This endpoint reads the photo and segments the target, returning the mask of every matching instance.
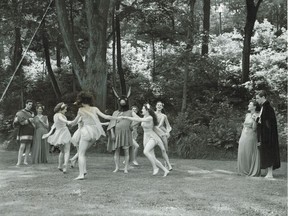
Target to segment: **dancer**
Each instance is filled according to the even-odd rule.
[[[119,170],[120,158],[120,149],[122,148],[124,151],[124,156],[125,162],[124,169],[124,173],[128,173],[129,159],[129,149],[133,144],[131,126],[131,121],[130,121],[126,119],[120,119],[116,121],[110,121],[107,130],[109,134],[107,149],[109,151],[114,151],[114,155],[115,169],[113,172],[117,172]],[[117,99],[118,99],[119,109],[115,111],[114,112],[112,116],[118,117],[121,116],[128,116],[132,117],[132,116],[136,117],[137,115],[129,109],[128,103],[128,99],[131,93],[131,88],[129,88],[129,92],[128,90],[127,96],[123,96],[119,97],[115,90],[113,88],[113,91]]]
[[[86,160],[86,152],[89,147],[99,139],[101,135],[106,136],[106,135],[102,127],[98,116],[102,117],[102,118],[110,120],[114,119],[118,119],[118,118],[106,115],[100,111],[97,107],[93,106],[93,95],[88,92],[81,91],[77,96],[77,103],[82,106],[78,109],[78,113],[75,119],[71,123],[71,125],[76,125],[80,120],[83,124],[79,131],[80,135],[78,154],[78,158],[79,174],[74,180],[83,180],[87,173]]]
[[[278,137],[277,122],[274,110],[267,99],[267,95],[265,91],[261,90],[256,95],[256,100],[262,107],[260,112],[260,116],[258,120],[260,143],[261,143],[260,147],[261,165],[261,169],[267,169],[267,175],[264,177],[268,179],[273,179],[273,170],[280,168],[280,157]]]
[[[158,101],[156,104],[156,109],[155,113],[157,117],[158,123],[158,128],[162,129],[161,130],[161,132],[159,134],[164,144],[164,146],[167,153],[168,151],[168,138],[170,137],[170,133],[172,129],[167,117],[162,111],[163,111],[164,105],[161,101]],[[171,165],[168,157],[167,156],[167,160],[164,161],[165,167],[168,167],[169,171],[173,170]]]
[[[160,161],[156,158],[154,150],[154,149],[157,144],[160,148],[162,152],[162,156],[167,160],[168,157],[163,143],[161,139],[154,130],[156,125],[158,125],[156,114],[154,112],[151,108],[149,104],[145,104],[142,109],[143,118],[137,117],[120,116],[122,117],[120,118],[128,119],[132,121],[137,121],[142,122],[141,125],[144,131],[143,140],[144,150],[144,154],[149,160],[152,166],[153,170],[153,175],[155,175],[159,172],[159,168],[161,168],[164,172],[164,177],[168,176],[169,171],[168,169],[164,167]]]
[[[257,102],[255,101],[251,101],[248,106],[248,111],[250,112],[246,114],[245,120],[243,126],[243,128],[239,142],[238,151],[238,158],[237,163],[238,173],[250,176],[259,176],[260,174],[260,153],[258,148],[257,131],[257,127],[256,118],[260,116],[259,115],[260,108]]]
[[[48,145],[47,141],[46,139],[42,139],[42,136],[48,132],[49,124],[47,115],[43,115],[44,106],[42,104],[38,103],[37,102],[36,109],[37,114],[34,118],[34,122],[35,128],[33,141],[32,150],[32,162],[33,164],[38,163],[47,163]]]
[[[83,122],[82,122],[81,118],[79,118],[78,123],[78,128],[74,133],[71,139],[71,143],[73,144],[77,151],[75,155],[69,160],[70,162],[70,167],[73,168],[74,168],[77,161],[78,161],[78,157],[79,145],[81,133],[80,131],[83,126]]]
[[[31,110],[33,105],[33,101],[29,99],[25,101],[25,108],[17,112],[14,119],[13,125],[18,128],[17,140],[20,144],[19,150],[18,153],[18,160],[16,166],[20,166],[22,157],[24,151],[25,149],[24,165],[28,165],[28,158],[30,151],[31,145],[33,141],[34,129],[33,120],[34,114]]]
[[[137,166],[140,164],[137,161],[137,157],[139,146],[138,142],[137,144],[138,130],[138,126],[140,122],[137,121],[133,121],[131,124],[132,132],[132,142],[133,140],[132,150],[130,156],[131,154],[131,159],[133,165]],[[131,108],[132,112],[134,112],[137,116],[138,111],[138,107],[136,106],[132,106]]]
[[[67,171],[67,169],[70,153],[71,139],[71,135],[67,125],[69,122],[66,117],[65,114],[67,111],[67,105],[63,102],[56,104],[54,111],[55,113],[53,117],[54,123],[49,133],[42,136],[42,138],[44,138],[48,137],[47,142],[54,146],[59,147],[60,151],[58,159],[58,169],[64,173],[64,175]],[[55,130],[53,134],[51,133]]]

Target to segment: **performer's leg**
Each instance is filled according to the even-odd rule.
[[[61,171],[63,171],[62,164],[63,166],[63,159],[64,153],[63,152],[63,148],[60,147],[60,152],[58,158],[58,169]]]
[[[87,150],[89,146],[90,145],[88,141],[84,140],[81,140],[79,144],[78,161],[79,172],[79,176],[74,180],[83,180],[85,175],[86,167],[86,157],[85,155]]]
[[[269,167],[267,169],[267,176],[266,174],[265,178],[273,178],[273,166]]]
[[[120,148],[119,147],[117,148],[116,149],[114,153],[114,158],[115,166],[115,170],[112,172],[117,172],[119,170],[120,156]],[[126,167],[126,164],[125,165]]]
[[[25,144],[21,143],[20,144],[20,145],[18,153],[18,161],[16,165],[17,166],[19,166],[21,163],[23,153],[25,148]]]
[[[71,166],[70,164],[71,168],[74,168],[76,163],[78,159],[78,156],[79,146],[76,146],[77,153],[70,159]]]
[[[129,150],[130,148],[126,149],[124,149],[124,156],[125,160],[124,173],[128,173],[129,159]]]
[[[154,150],[153,149],[152,154],[153,155],[156,165],[164,171],[164,173],[163,177],[166,177],[168,175],[169,171],[168,169],[164,167],[162,163],[156,158]]]
[[[25,147],[26,147],[24,160],[24,164],[27,165],[28,165],[28,157],[30,152],[31,146],[31,144],[26,144]]]
[[[63,172],[65,173],[67,172],[67,168],[70,155],[70,148],[71,144],[70,143],[66,143],[68,144],[65,144],[63,148],[64,148],[64,157]]]
[[[136,159],[137,157],[139,146],[140,145],[136,142],[137,141],[133,139],[133,148],[132,146],[133,152],[132,163],[137,166],[138,165],[139,165]]]
[[[172,167],[169,160],[167,153],[163,144],[161,143],[158,144],[161,150],[162,154],[162,156],[167,164],[168,168],[168,170],[172,170]]]
[[[153,155],[153,153],[155,145],[155,141],[151,139],[150,139],[145,146],[145,147],[143,152],[146,157],[147,157],[151,164],[153,169],[153,175],[156,175],[158,173],[159,169],[156,165],[155,158]]]

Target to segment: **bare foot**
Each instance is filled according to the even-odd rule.
[[[124,173],[127,174],[128,174],[128,170],[126,169],[124,169]]]
[[[272,175],[266,175],[264,178],[268,180],[276,180],[275,177],[274,179]]]
[[[113,171],[114,173],[118,172],[119,168],[117,168]]]
[[[18,163],[17,162],[16,167],[19,167],[20,165],[20,163]]]
[[[159,171],[159,168],[157,168],[153,170],[153,175],[157,175]]]
[[[22,163],[25,165],[28,165],[28,163],[26,162]]]
[[[75,180],[84,180],[84,176],[79,176],[74,179]]]
[[[70,167],[73,168],[74,168],[76,163],[76,159],[74,160],[70,159],[69,162],[70,160]]]
[[[131,162],[136,166],[138,166],[140,164],[136,161]]]
[[[164,177],[165,177],[169,174],[169,170],[166,169],[164,172],[163,178]]]

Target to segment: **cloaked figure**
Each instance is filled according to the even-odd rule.
[[[107,131],[109,135],[108,140],[107,149],[109,152],[114,151],[114,155],[115,169],[113,172],[117,172],[119,170],[120,158],[120,149],[122,148],[124,152],[124,153],[125,162],[124,173],[128,173],[129,157],[129,150],[133,143],[132,135],[131,126],[132,121],[131,121],[127,119],[121,119],[117,120],[111,120],[107,128]],[[128,99],[131,93],[131,88],[129,88],[127,95],[122,95],[120,98],[117,93],[113,88],[113,90],[114,94],[118,100],[118,106],[119,106],[118,110],[114,111],[112,116],[117,117],[126,116],[131,117],[135,117],[136,115],[135,113],[130,110],[129,109]]]

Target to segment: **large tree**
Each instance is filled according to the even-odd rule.
[[[107,82],[106,59],[107,44],[106,43],[107,22],[110,0],[84,0],[87,26],[88,42],[88,47],[84,61],[80,53],[76,43],[75,43],[68,18],[68,14],[66,8],[66,2],[63,0],[55,0],[55,2],[59,26],[64,42],[66,48],[74,70],[82,89],[90,91],[96,96],[96,103],[100,108],[104,108],[106,104],[106,94],[107,90],[106,88]]]
[[[255,0],[246,0],[246,12],[247,10],[246,18],[246,22],[244,30],[244,41],[242,57],[242,81],[243,83],[248,81],[249,79],[250,56],[251,50],[251,38],[253,34],[254,25],[256,20],[257,12],[261,3],[264,0],[260,0],[256,1],[258,3],[255,3]]]

